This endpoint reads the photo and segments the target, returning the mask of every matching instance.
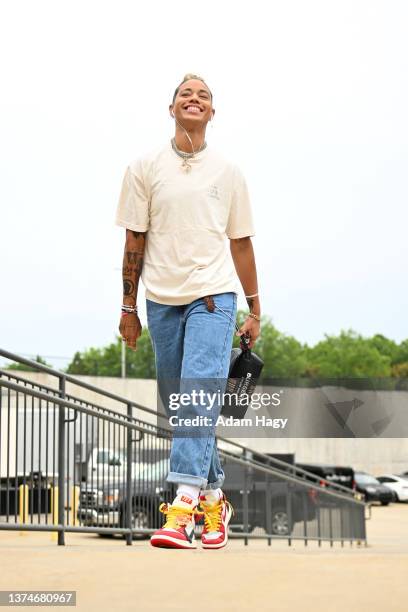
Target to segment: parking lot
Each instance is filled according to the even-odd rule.
[[[182,551],[153,549],[146,540],[127,547],[121,538],[102,538],[88,534],[66,534],[66,547],[58,547],[51,533],[26,533],[0,532],[1,563],[0,586],[1,590],[68,589],[77,591],[77,608],[84,610],[190,610],[194,607],[221,610],[299,610],[352,611],[361,609],[403,611],[407,610],[408,588],[406,577],[408,562],[408,504],[392,504],[388,507],[372,506],[372,520],[367,522],[368,546],[364,547],[323,543],[320,549],[314,541],[307,546],[297,541],[289,548],[286,542],[273,541],[270,548],[264,540],[250,541],[246,548],[242,540],[232,540],[226,549],[215,551]]]

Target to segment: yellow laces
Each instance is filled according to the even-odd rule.
[[[172,528],[177,529],[182,526],[186,526],[191,520],[193,515],[203,514],[196,509],[186,509],[185,507],[181,507],[170,505],[166,503],[162,503],[159,508],[159,511],[166,515],[166,521],[162,528]]]
[[[204,511],[204,521],[205,527],[207,532],[218,532],[221,524],[221,520],[223,503],[221,499],[220,501],[216,503],[211,505],[206,502],[201,502],[201,505]],[[234,514],[233,508],[229,501],[224,502],[230,507],[233,514]]]

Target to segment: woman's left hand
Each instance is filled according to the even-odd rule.
[[[250,342],[247,348],[252,348],[254,345],[260,333],[260,322],[251,317],[247,317],[245,321],[238,332],[237,330],[235,335],[240,336],[246,332],[248,332],[250,336]]]

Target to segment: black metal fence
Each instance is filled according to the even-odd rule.
[[[41,384],[8,370],[0,370],[0,530],[44,530],[52,532],[60,545],[65,543],[65,532],[94,532],[101,535],[122,534],[129,545],[134,538],[146,537],[163,523],[158,507],[162,501],[172,501],[175,486],[165,482],[172,435],[164,422],[162,427],[157,426],[157,415],[155,411],[78,379],[0,349],[0,356],[29,365],[51,376],[54,386]],[[232,537],[253,538],[286,539],[290,545],[292,540],[342,542],[366,541],[365,518],[365,504],[352,490],[336,484],[322,481],[316,476],[301,469],[247,448],[232,441],[219,439],[218,443],[226,477],[224,490],[235,510],[230,529]],[[80,398],[86,389],[100,398],[100,404]],[[67,392],[67,383],[76,390],[75,395]],[[156,422],[148,423],[148,414]],[[100,405],[107,402],[115,408]]]

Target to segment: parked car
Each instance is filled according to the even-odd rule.
[[[248,466],[243,465],[229,459],[223,459],[222,462],[226,477],[223,489],[234,510],[234,514],[230,525],[231,531],[242,532],[246,530],[246,516],[248,532],[252,532],[255,528],[259,527],[272,534],[285,537],[291,534],[296,523],[313,520],[316,515],[316,490],[304,484],[285,480],[284,473],[282,479],[278,476],[269,478],[268,483],[265,477],[265,473]],[[247,513],[245,509],[244,488],[248,492],[247,501]]]
[[[158,509],[161,503],[170,501],[174,495],[174,485],[163,482],[168,470],[168,460],[164,459],[151,464],[145,464],[138,470],[132,469],[132,484],[131,521],[133,529],[142,528],[156,529],[161,526],[162,517]],[[90,483],[83,483],[81,487],[78,514],[78,518],[83,525],[97,527],[125,527],[127,498],[126,493],[126,481],[119,478],[115,481],[100,481],[97,488],[90,487]]]
[[[296,466],[321,478],[320,485],[323,486],[327,485],[325,481],[352,489],[356,488],[354,473],[354,470],[350,467],[324,464],[296,463]]]
[[[125,454],[121,451],[103,447],[94,447],[88,453],[87,459],[79,464],[79,469],[81,481],[95,484],[113,482],[116,480],[124,479],[127,471],[127,460]],[[133,461],[131,464],[132,479],[138,478],[148,464],[145,462],[137,462]]]
[[[377,477],[377,480],[388,488],[393,492],[394,496],[394,501],[408,501],[408,476],[404,477],[392,474],[387,474],[382,476]]]
[[[393,501],[393,493],[390,488],[381,483],[373,476],[367,473],[359,471],[355,471],[356,489],[364,495],[366,501],[373,502],[379,502],[383,505],[387,505]]]

